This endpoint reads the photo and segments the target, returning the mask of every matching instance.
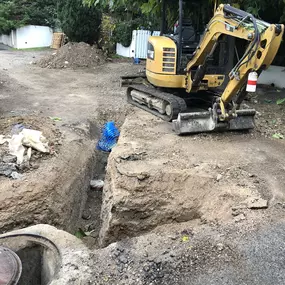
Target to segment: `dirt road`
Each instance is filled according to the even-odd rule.
[[[83,121],[94,116],[97,111],[104,109],[113,109],[118,110],[126,105],[124,96],[124,92],[119,86],[119,76],[128,71],[136,71],[140,68],[129,63],[125,63],[107,64],[95,70],[59,70],[43,69],[31,64],[47,53],[45,52],[0,51],[1,60],[0,73],[2,93],[1,91],[1,98],[0,109],[1,115],[14,114],[31,114],[40,113],[44,116],[56,116],[62,118],[64,124]]]

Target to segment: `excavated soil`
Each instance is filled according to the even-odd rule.
[[[56,69],[69,68],[77,69],[75,68],[93,68],[95,69],[106,62],[105,57],[103,53],[100,49],[95,46],[90,46],[89,44],[81,42],[82,43],[69,43],[63,46],[57,51],[53,52],[52,54],[42,58],[37,63],[40,67],[45,68],[52,68]]]
[[[256,202],[256,208],[267,208],[270,202],[285,202],[283,177],[285,158],[281,153],[284,147],[283,140],[266,139],[256,131],[249,133],[231,133],[209,134],[179,137],[171,131],[171,125],[160,120],[142,111],[137,111],[128,116],[123,128],[118,146],[113,150],[109,159],[102,211],[103,224],[101,229],[100,240],[101,244],[106,244],[130,236],[136,236],[149,231],[160,225],[184,222],[194,220],[204,223],[216,222],[221,223],[235,222],[236,219],[245,219],[252,200]]]

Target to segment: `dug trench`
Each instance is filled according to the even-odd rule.
[[[100,136],[100,131],[105,121],[101,112],[87,123],[57,126],[48,118],[40,118],[35,116],[7,117],[0,120],[1,133],[10,133],[14,126],[20,124],[26,127],[42,131],[52,146],[52,154],[42,155],[36,151],[32,151],[32,157],[29,165],[18,169],[22,176],[19,180],[0,176],[1,186],[0,229],[2,233],[36,224],[44,223],[56,226],[73,234],[83,227],[86,232],[89,224],[89,231],[98,230],[100,223],[100,206],[102,202],[102,190],[90,190],[90,180],[95,179],[104,180],[108,154],[96,150],[96,144]],[[3,143],[1,157],[5,157],[6,144]],[[119,126],[120,117],[117,121]],[[109,111],[107,116],[111,116]]]

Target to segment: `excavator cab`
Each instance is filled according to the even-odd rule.
[[[182,22],[182,37],[181,42],[182,54],[192,55],[196,49],[198,45],[200,40],[200,36],[198,32],[195,29],[190,19],[183,19]],[[179,29],[178,27],[177,35],[179,36]]]
[[[201,39],[201,32],[199,29],[199,23],[194,24],[192,20],[188,17],[184,17],[184,11],[186,7],[187,1],[179,0],[179,15],[178,26],[174,33],[168,33],[166,26],[166,0],[163,0],[162,7],[162,19],[160,36],[153,36],[149,38],[148,47],[148,53],[146,67],[146,75],[149,82],[155,86],[163,88],[184,89],[186,88],[185,71],[189,62],[193,57]],[[207,90],[220,87],[224,83],[225,77],[224,75],[225,71],[217,66],[211,65],[211,71],[210,76],[206,75],[203,82],[198,90]]]
[[[196,49],[199,44],[200,40],[200,35],[190,19],[188,18],[183,18],[182,21],[182,26],[178,25],[173,37],[171,37],[175,40],[177,47],[178,45],[178,49],[182,49],[182,53],[181,66],[178,66],[178,70],[182,70],[186,68],[188,62],[191,60]],[[182,31],[181,40],[181,42],[179,38],[180,28],[181,27]]]

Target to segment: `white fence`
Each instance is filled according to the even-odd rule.
[[[148,40],[151,35],[155,35],[156,36],[160,34],[160,32],[156,31],[152,33],[150,32],[152,31],[144,30],[135,30],[133,32],[131,45],[129,47],[125,47],[119,43],[117,43],[116,52],[118,55],[131,58],[135,58],[146,59],[147,57],[147,46]]]
[[[11,32],[10,35],[0,35],[0,43],[2,43],[11,47],[19,49],[32,48],[43,47],[47,47],[51,46],[53,34],[53,32],[51,28],[44,26],[36,26],[30,25],[18,29]]]

